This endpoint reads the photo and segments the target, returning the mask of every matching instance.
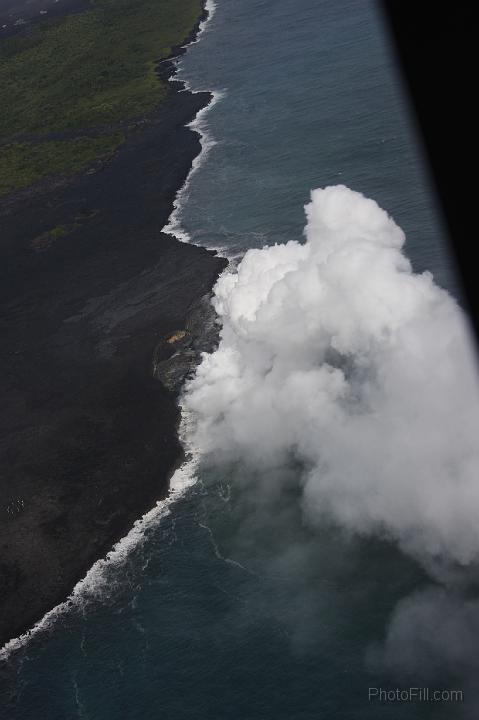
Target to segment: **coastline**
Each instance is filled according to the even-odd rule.
[[[169,82],[176,84],[184,91],[197,95],[202,95],[205,91],[210,96],[209,102],[204,105],[188,125],[188,127],[199,135],[201,147],[201,151],[197,154],[193,160],[191,168],[183,184],[176,194],[167,224],[163,231],[169,233],[182,242],[191,243],[192,241],[187,232],[182,228],[179,216],[193,176],[208,154],[210,150],[217,142],[209,137],[202,125],[203,117],[210,112],[216,103],[224,97],[224,91],[212,90],[204,91],[192,89],[187,80],[176,78],[178,61],[190,45],[199,42],[200,38],[216,11],[216,5],[214,0],[204,0],[204,9],[196,30],[192,33],[187,45],[180,48],[173,48],[177,53],[174,57],[165,59],[162,63],[166,63],[171,72],[168,78]],[[214,249],[217,254],[222,255],[221,249]]]
[[[182,380],[204,345],[197,327],[179,347],[169,341],[175,333],[182,332],[200,299],[207,295],[226,262],[209,251],[180,242],[165,232],[177,193],[181,190],[202,147],[198,135],[188,126],[211,99],[210,93],[192,93],[173,79],[167,97],[146,126],[131,135],[112,160],[96,172],[82,174],[66,185],[31,198],[26,206],[10,207],[3,219],[2,252],[7,261],[2,272],[2,323],[6,340],[0,363],[6,382],[5,407],[0,420],[2,433],[1,484],[5,498],[0,535],[0,580],[3,586],[0,622],[0,646],[21,635],[62,602],[90,569],[130,532],[135,523],[168,493],[168,483],[184,454],[177,433],[179,417],[178,394]],[[165,363],[182,352],[187,359],[171,388],[160,382],[152,368],[154,356]],[[72,232],[45,245],[38,242],[39,228],[71,224],[71,218],[81,218]],[[197,36],[206,17],[205,10],[183,45],[162,64],[161,73],[174,74],[175,60]]]

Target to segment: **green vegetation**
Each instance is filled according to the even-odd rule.
[[[42,22],[31,34],[12,37],[0,42],[0,86],[2,90],[2,111],[0,115],[0,194],[29,185],[43,175],[58,172],[77,172],[96,157],[111,153],[114,137],[118,145],[118,134],[112,134],[124,120],[144,117],[160,103],[166,94],[165,83],[157,77],[155,70],[157,61],[169,55],[173,46],[180,44],[192,29],[201,11],[201,0],[103,0],[80,14],[65,17],[55,22]],[[77,140],[37,142],[64,130],[78,134]],[[80,137],[85,128],[110,137]]]
[[[13,190],[28,187],[45,175],[62,174],[70,175],[83,169],[97,159],[110,157],[125,138],[121,133],[93,138],[78,138],[67,141],[57,141],[34,143],[15,143],[7,145],[1,147],[0,168],[0,196]]]
[[[52,229],[49,235],[54,240],[56,240],[68,234],[71,230],[70,231],[70,226],[64,225],[59,225]]]
[[[84,211],[77,215],[72,223],[57,225],[31,240],[30,245],[36,252],[42,252],[46,250],[55,242],[68,235],[78,229],[82,227],[82,225],[90,220],[94,217],[99,214],[99,210],[92,210],[90,211]]]
[[[79,227],[80,227],[79,223],[72,225],[60,225],[55,227],[51,230],[33,239],[30,244],[32,248],[37,252],[42,252],[49,248],[52,243],[63,237]]]
[[[30,246],[37,252],[42,252],[46,250],[55,242],[68,235],[82,226],[82,224],[98,214],[97,210],[89,212],[85,212],[75,218],[75,222],[67,225],[66,224],[58,225],[43,233],[35,238],[30,242]]]

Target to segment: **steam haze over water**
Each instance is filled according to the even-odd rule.
[[[215,300],[225,322],[226,351],[237,354],[243,373],[231,373],[218,399],[193,384],[185,404],[207,418],[195,437],[214,454],[202,466],[196,481],[160,521],[151,523],[125,561],[105,568],[100,597],[78,605],[13,656],[0,679],[8,720],[63,720],[67,718],[200,720],[433,719],[474,716],[473,697],[477,665],[478,602],[470,588],[477,548],[473,474],[476,383],[461,310],[440,287],[459,295],[446,243],[382,24],[373,3],[342,0],[220,0],[205,33],[180,61],[180,75],[193,89],[217,91],[217,102],[199,120],[207,149],[181,199],[176,219],[191,240],[238,258],[251,248],[282,244],[242,265],[244,296],[232,288],[234,275],[220,282]],[[376,248],[360,274],[361,259],[352,254],[346,281],[339,264],[326,275],[313,237],[316,209],[320,225],[324,218],[324,195],[316,195],[309,210],[309,250],[303,234],[311,190],[333,185],[348,187],[329,191],[344,217],[354,205],[346,234]],[[353,446],[345,417],[340,375],[354,356],[355,370],[372,366],[391,394],[367,398],[384,416],[362,428],[368,452]],[[346,437],[355,468],[382,494],[380,463],[387,466],[389,486],[371,518],[371,506],[348,479],[335,496],[314,479],[323,469],[311,431],[316,421],[329,433],[335,419],[342,434],[327,435],[325,468],[346,457],[334,443]],[[369,704],[368,687],[422,686],[464,688],[468,707],[420,704]],[[305,385],[290,385],[291,413],[280,395],[291,378],[287,363],[301,361],[304,373],[312,370],[302,350],[307,342],[328,361],[328,379],[311,394]],[[462,389],[452,408],[461,429],[461,455],[454,455],[455,445],[442,446],[449,398],[455,398],[453,368],[458,361]],[[455,495],[446,473],[447,501],[437,494],[429,507],[427,494],[435,491],[431,468],[442,468],[447,461],[470,495]],[[260,403],[256,417],[245,415],[242,428],[227,412],[228,391]],[[280,385],[260,385],[267,398],[249,384],[273,347]],[[397,418],[399,428],[412,421],[420,436],[429,420],[437,421],[426,450],[417,435],[407,447],[393,432]],[[399,363],[387,342],[399,328],[413,343]],[[324,390],[332,415],[308,417],[305,405]],[[326,235],[336,253],[342,253],[343,239],[330,212]],[[272,292],[273,302],[264,302],[262,322],[248,324],[258,308],[258,294]],[[450,340],[443,364],[434,365],[434,354],[443,350],[439,331],[444,327]],[[308,506],[326,504],[329,511],[312,522]],[[408,376],[406,365],[421,356],[421,371]],[[368,289],[373,281],[378,305],[370,313]],[[285,428],[298,435],[283,454]],[[356,390],[364,397],[370,390],[359,372]],[[394,218],[393,222],[355,192],[373,200]],[[276,410],[261,415],[269,399]],[[298,271],[283,284],[285,269]],[[347,325],[354,310],[357,324]],[[407,387],[415,388],[409,405]],[[310,301],[309,289],[320,293]]]

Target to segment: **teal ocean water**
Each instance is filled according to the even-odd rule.
[[[422,567],[387,541],[347,536],[329,525],[313,530],[304,524],[296,488],[259,506],[241,467],[205,470],[200,464],[195,480],[168,509],[151,517],[130,547],[92,574],[92,584],[1,665],[1,717],[7,720],[213,720],[448,719],[459,716],[456,706],[423,702],[384,704],[368,701],[368,688],[418,685],[422,680],[384,672],[374,664],[375,649],[382,642],[396,604],[430,583]],[[216,102],[198,119],[205,150],[180,198],[172,226],[190,240],[238,258],[247,248],[302,239],[305,206],[312,188],[342,183],[375,199],[407,233],[406,251],[417,271],[430,270],[439,284],[457,294],[445,237],[385,31],[375,4],[366,0],[218,0],[212,20],[179,63],[179,76],[194,90],[213,90]],[[439,668],[438,687],[448,686],[450,670]]]

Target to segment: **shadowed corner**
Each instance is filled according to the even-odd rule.
[[[465,298],[476,334],[479,341],[479,309],[476,290],[477,282],[477,268],[474,238],[476,233],[473,221],[473,210],[476,206],[476,183],[469,180],[471,150],[476,146],[477,116],[472,107],[473,89],[477,82],[475,67],[477,63],[477,27],[472,4],[463,1],[444,6],[439,4],[409,3],[398,0],[381,0],[380,6],[397,52],[398,66],[404,77],[409,91],[415,118],[423,140],[436,189],[449,232],[450,245],[455,257],[462,282]]]

